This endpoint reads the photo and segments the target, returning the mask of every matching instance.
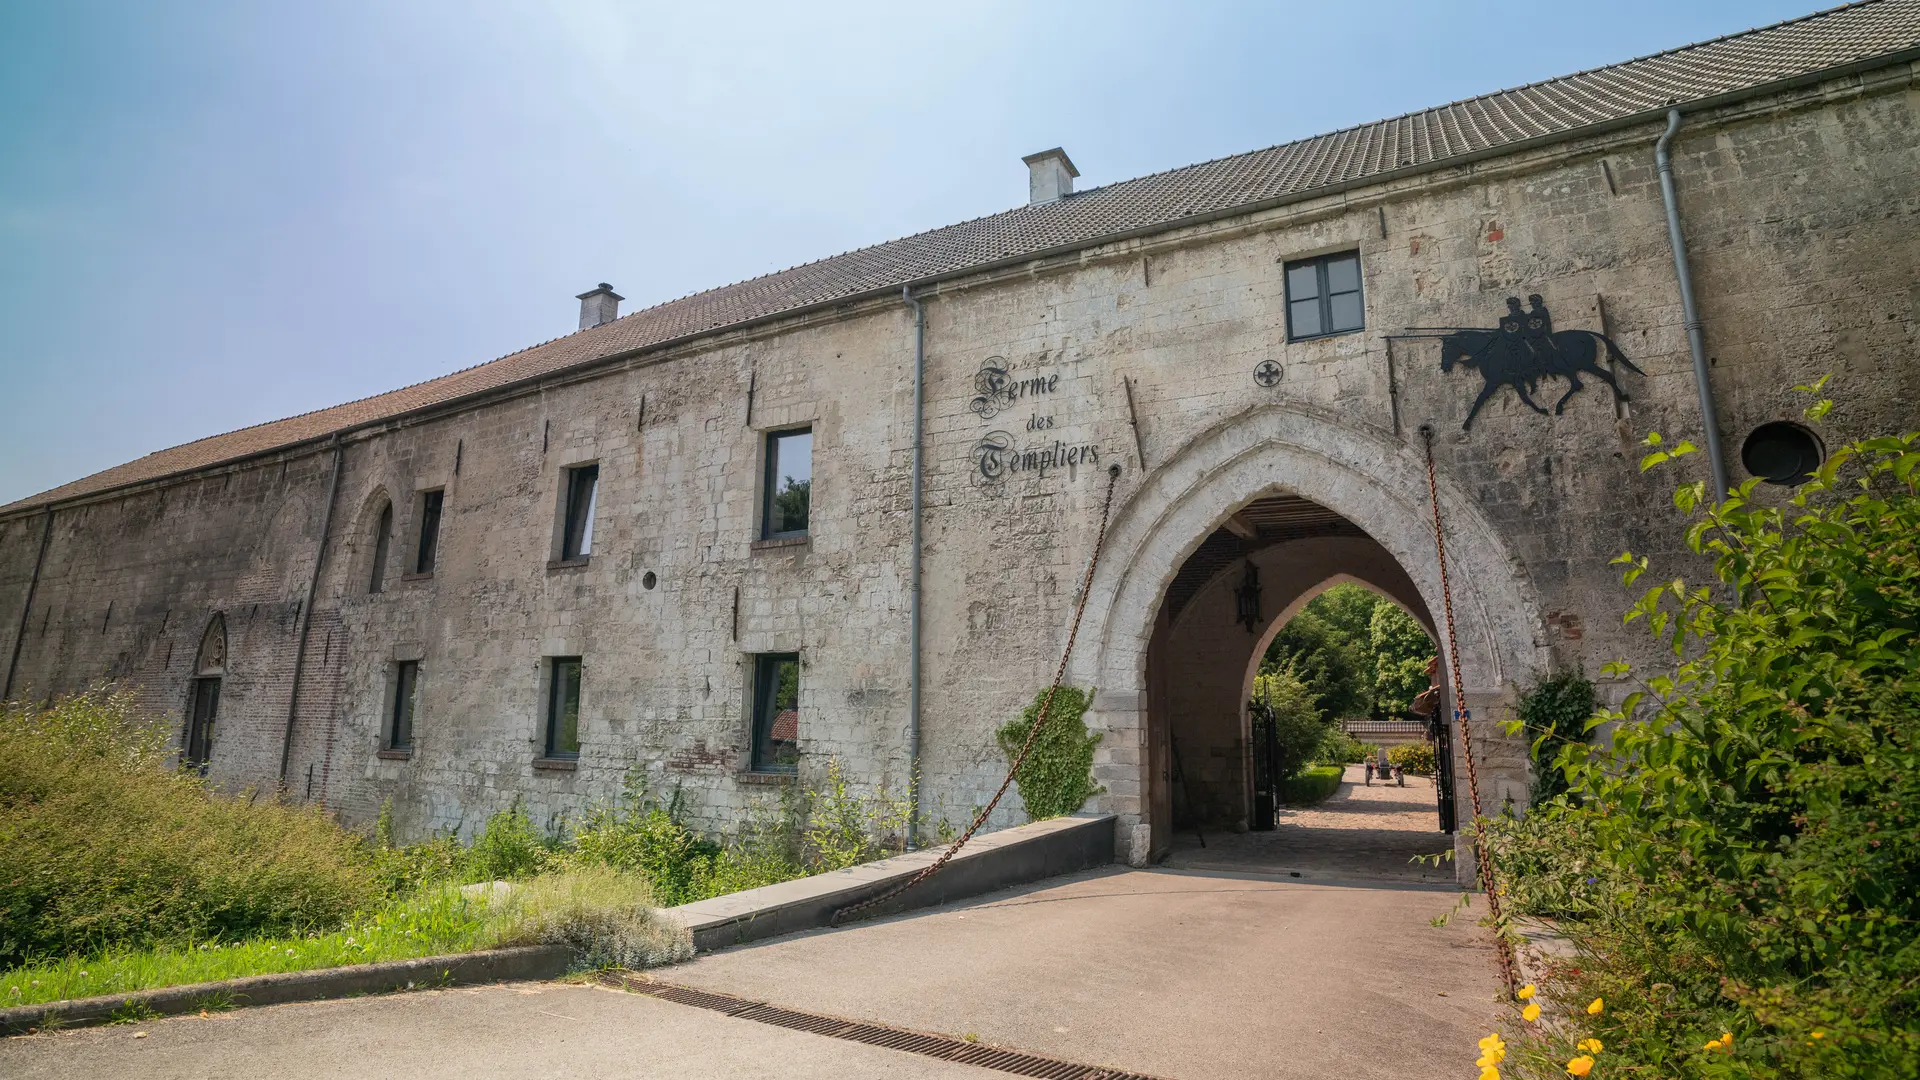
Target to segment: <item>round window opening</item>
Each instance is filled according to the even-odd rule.
[[[1820,440],[1807,428],[1788,422],[1771,422],[1754,429],[1743,443],[1742,462],[1749,473],[1768,483],[1786,486],[1798,485],[1808,479],[1821,463],[1825,454]]]
[[[654,589],[657,584],[657,577],[654,572],[648,571],[643,576],[642,583],[644,588],[648,590]]]

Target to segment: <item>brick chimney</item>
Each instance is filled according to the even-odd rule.
[[[1030,205],[1038,206],[1061,200],[1073,192],[1073,179],[1080,174],[1063,149],[1058,147],[1023,157],[1030,170]]]
[[[576,296],[581,302],[579,324],[579,329],[585,330],[613,320],[618,317],[618,304],[624,298],[613,292],[609,283],[601,282],[595,289]]]

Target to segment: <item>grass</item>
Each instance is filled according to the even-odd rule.
[[[118,951],[24,966],[0,973],[0,1005],[27,1005],[269,974],[315,970],[524,944],[564,944],[574,948],[580,967],[646,967],[691,956],[691,942],[685,930],[660,918],[644,879],[603,869],[587,869],[543,876],[488,896],[471,896],[449,885],[391,904],[336,931],[302,936]]]
[[[1293,808],[1300,808],[1320,803],[1337,791],[1342,781],[1343,767],[1336,765],[1322,765],[1310,767],[1284,781],[1283,799],[1286,805]]]

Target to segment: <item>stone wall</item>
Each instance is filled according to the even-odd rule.
[[[1697,435],[1698,414],[1646,126],[980,275],[925,289],[928,351],[923,765],[927,819],[963,820],[1005,770],[991,734],[1047,681],[1064,643],[1112,463],[1121,465],[1112,536],[1093,589],[1072,677],[1099,692],[1088,720],[1106,732],[1096,767],[1124,835],[1149,820],[1153,761],[1146,657],[1160,594],[1184,557],[1240,503],[1277,489],[1320,500],[1367,529],[1429,612],[1440,606],[1418,426],[1431,423],[1452,552],[1464,688],[1481,721],[1491,804],[1526,787],[1523,748],[1493,739],[1503,702],[1550,667],[1658,657],[1616,618],[1627,597],[1607,561],[1623,547],[1654,556],[1661,573],[1695,573],[1669,499],[1672,476],[1637,472],[1643,434]],[[657,792],[679,788],[699,825],[726,829],[784,783],[744,772],[752,653],[800,652],[803,783],[837,757],[864,788],[907,782],[907,594],[912,328],[909,310],[887,299],[716,337],[345,436],[286,769],[289,788],[365,823],[390,799],[402,835],[475,826],[515,800],[552,822],[609,797],[636,767]],[[1797,416],[1792,384],[1835,373],[1827,442],[1915,424],[1920,147],[1908,70],[1691,118],[1674,157],[1734,476],[1741,439],[1758,423]],[[212,776],[233,786],[277,780],[304,599],[326,517],[335,451],[318,444],[58,508],[31,607],[20,620],[45,518],[35,510],[0,521],[0,658],[20,639],[14,693],[42,694],[122,678],[159,714],[183,723],[193,646],[216,611],[228,619],[231,658]],[[1387,338],[1412,326],[1493,326],[1508,296],[1542,293],[1561,327],[1605,331],[1646,374],[1624,374],[1628,405],[1594,385],[1545,418],[1502,393],[1462,432],[1479,380],[1470,370],[1442,374],[1433,342]],[[1366,330],[1293,344],[1285,339],[1283,263],[1357,247],[1363,260]],[[809,423],[815,432],[812,535],[804,545],[755,545],[765,432]],[[544,657],[585,657],[581,759],[573,770],[537,768]],[[585,566],[554,566],[563,469],[591,461],[601,469],[593,552]],[[395,662],[419,659],[424,681],[410,759],[378,757]],[[406,576],[421,490],[445,489],[438,567],[430,577]],[[982,481],[981,441],[998,431],[1013,448],[1073,448],[1061,461]],[[1027,392],[989,418],[972,407],[980,367],[997,356]],[[385,499],[396,505],[387,590],[369,596],[372,526]],[[1283,372],[1272,388],[1251,378],[1264,360]]]

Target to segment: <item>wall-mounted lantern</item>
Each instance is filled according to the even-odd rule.
[[[1260,603],[1261,591],[1257,570],[1250,559],[1246,564],[1242,585],[1235,591],[1236,605],[1236,621],[1244,625],[1250,634],[1257,634],[1262,620]]]

